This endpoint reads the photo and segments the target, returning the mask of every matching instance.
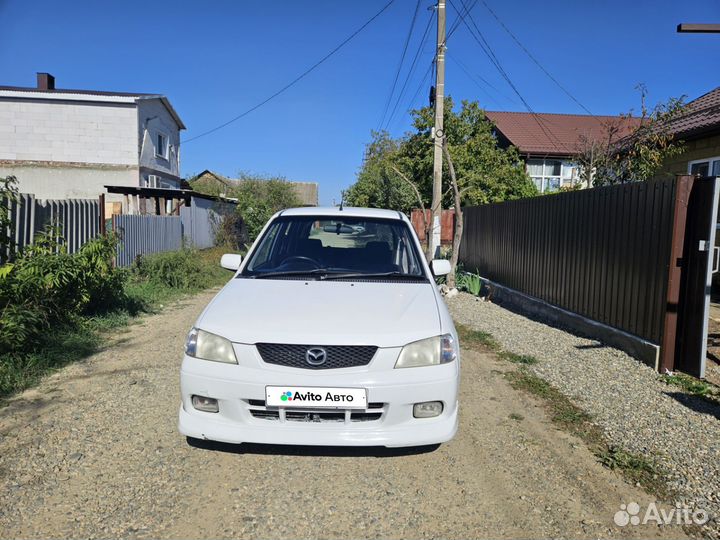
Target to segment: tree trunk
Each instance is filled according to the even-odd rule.
[[[463,228],[463,215],[461,205],[461,195],[458,186],[454,166],[450,154],[448,150],[446,141],[443,141],[443,151],[448,163],[448,169],[450,174],[452,185],[455,214],[455,227],[453,239],[451,261],[451,271],[446,280],[447,286],[452,289],[456,287],[456,271],[462,238]]]

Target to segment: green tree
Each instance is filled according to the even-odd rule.
[[[237,184],[228,191],[228,196],[239,199],[236,211],[242,217],[247,233],[248,241],[252,242],[258,235],[265,224],[273,214],[283,209],[299,206],[301,203],[297,194],[291,183],[282,178],[266,178],[242,172]]]
[[[459,111],[455,113],[452,99],[448,97],[445,102],[445,134],[448,150],[452,156],[463,204],[479,204],[533,196],[538,193],[526,172],[517,150],[513,147],[505,149],[499,147],[492,131],[492,126],[477,102],[463,101]],[[433,144],[431,133],[434,122],[434,111],[430,106],[410,112],[413,117],[413,131],[394,141],[385,133],[375,133],[366,151],[366,158],[354,184],[347,192],[346,202],[351,205],[388,207],[406,212],[419,203],[412,186],[401,178],[395,168],[416,187],[425,206],[429,208],[432,196]],[[446,165],[443,170],[444,207],[453,206],[453,194],[448,170]]]
[[[345,192],[344,199],[350,206],[390,208],[408,212],[418,204],[416,196],[411,186],[400,177],[392,168],[399,160],[400,142],[392,139],[386,131],[374,132],[371,132],[372,141],[366,146],[365,159],[363,165],[357,176],[357,181]]]
[[[673,98],[650,109],[646,104],[647,91],[644,85],[638,85],[641,96],[641,113],[639,117],[633,116],[632,111],[622,115],[616,120],[606,122],[603,128],[603,136],[594,138],[581,137],[579,159],[581,179],[588,185],[597,186],[610,185],[628,182],[649,180],[657,176],[665,161],[685,151],[683,142],[675,139],[672,127],[673,121],[684,113],[683,98]]]

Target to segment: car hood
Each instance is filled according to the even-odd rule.
[[[295,280],[237,279],[231,280],[212,301],[198,321],[197,327],[227,338],[236,343],[254,344],[260,342],[323,345],[375,345],[381,347],[401,346],[413,341],[440,334],[440,318],[433,284],[425,283],[310,281]]]

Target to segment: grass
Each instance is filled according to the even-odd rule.
[[[689,394],[709,399],[716,399],[720,398],[720,389],[712,384],[683,373],[676,373],[672,375],[663,375],[659,378],[667,384],[677,386]]]
[[[629,483],[634,484],[638,483],[648,492],[662,499],[669,497],[669,489],[666,481],[653,460],[642,455],[632,453],[618,446],[608,444],[601,430],[592,421],[592,417],[574,404],[564,395],[544,380],[522,368],[518,370],[507,372],[505,376],[513,388],[529,393],[541,399],[550,414],[551,420],[558,427],[582,439],[601,464],[613,470],[618,470]]]
[[[537,364],[538,360],[534,357],[529,355],[521,355],[507,351],[502,351],[498,353],[499,357],[508,361],[512,363],[524,365],[530,365]]]
[[[501,348],[499,344],[492,335],[486,332],[475,330],[456,322],[455,325],[461,343],[468,348],[476,348],[479,346],[488,348],[493,351],[500,351]]]
[[[652,459],[628,451],[620,447],[608,444],[601,429],[592,422],[592,417],[545,380],[531,373],[526,367],[539,363],[538,359],[530,355],[521,355],[503,350],[498,342],[491,334],[473,329],[455,322],[462,346],[466,348],[478,350],[489,350],[496,353],[499,358],[520,366],[515,370],[503,374],[512,387],[541,399],[550,416],[551,420],[557,427],[582,439],[601,464],[620,473],[631,484],[639,484],[648,492],[662,499],[667,498],[670,494],[667,482]],[[707,384],[687,376],[677,374],[678,380],[668,377],[667,384],[677,384],[687,390],[705,396],[710,393],[710,389],[703,388]],[[521,414],[510,413],[509,418],[519,422],[524,418]]]
[[[522,421],[524,418],[524,416],[520,414],[516,413],[511,413],[509,416],[510,419],[517,421]]]
[[[220,256],[227,251],[220,247],[186,253],[188,258],[192,258],[197,271],[195,280],[185,287],[179,288],[155,281],[132,271],[125,285],[126,300],[122,306],[108,306],[104,312],[90,317],[73,317],[63,326],[51,328],[34,346],[32,350],[15,353],[0,353],[0,404],[10,396],[35,385],[44,377],[64,366],[87,357],[99,350],[105,341],[104,333],[130,325],[138,316],[159,312],[166,304],[208,288],[222,285],[231,277],[231,273],[219,266]]]

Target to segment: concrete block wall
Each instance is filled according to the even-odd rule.
[[[99,103],[43,100],[1,99],[0,104],[0,160],[71,162],[138,166],[137,127],[137,107],[132,103]]]

